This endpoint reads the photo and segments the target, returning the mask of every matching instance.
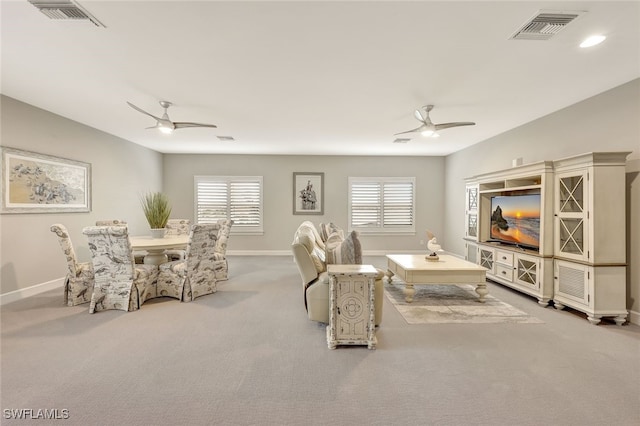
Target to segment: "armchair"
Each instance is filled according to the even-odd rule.
[[[343,239],[343,231],[337,231],[327,236],[327,241],[323,242],[319,233],[312,222],[306,220],[297,228],[291,247],[293,256],[302,280],[304,302],[307,313],[309,319],[323,323],[329,323],[329,278],[326,269],[326,264],[358,264],[362,263],[362,251],[357,232],[353,231]],[[380,325],[382,320],[384,293],[383,271],[379,270],[375,280],[375,326]]]

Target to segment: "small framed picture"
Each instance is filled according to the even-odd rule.
[[[320,215],[324,214],[324,173],[320,172],[293,172],[293,215]]]
[[[50,213],[73,212],[91,212],[91,164],[83,162],[6,147],[0,147],[1,157],[0,189],[2,199],[0,213]]]

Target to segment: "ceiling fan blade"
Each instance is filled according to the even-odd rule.
[[[162,120],[160,118],[149,113],[145,111],[131,103],[127,101],[127,104],[131,107],[138,111],[151,117],[158,121]]]
[[[452,123],[448,123],[436,124],[435,127],[436,131],[454,127],[464,126],[475,125],[475,123],[473,122],[450,122]]]
[[[173,122],[174,125],[176,129],[180,128],[195,127],[200,127],[217,128],[217,126],[212,124],[208,124],[189,122]]]
[[[415,129],[403,132],[397,133],[394,135],[399,135],[408,133],[417,132],[423,130],[425,127],[425,125],[423,125]]]
[[[416,109],[414,112],[414,115],[417,120],[423,122],[426,120],[426,116],[423,115],[421,111]]]

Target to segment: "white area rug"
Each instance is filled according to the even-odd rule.
[[[474,323],[542,323],[544,322],[488,294],[484,303],[478,302],[478,296],[473,285],[414,285],[415,293],[413,302],[407,304],[403,291],[405,283],[394,281],[390,284],[385,283],[385,293],[388,299],[401,314],[408,324]]]

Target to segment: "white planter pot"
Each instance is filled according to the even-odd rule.
[[[164,228],[158,228],[154,229],[151,229],[151,237],[154,238],[164,238],[165,236],[166,229]]]

